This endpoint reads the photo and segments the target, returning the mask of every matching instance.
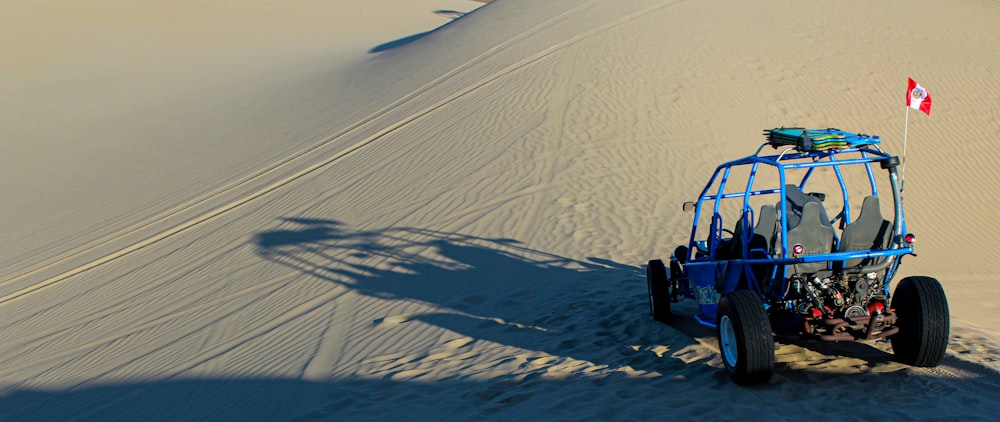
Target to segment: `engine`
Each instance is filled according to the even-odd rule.
[[[777,318],[786,322],[779,325],[781,331],[791,331],[828,341],[874,340],[887,337],[899,331],[895,325],[896,316],[893,310],[889,308],[885,290],[885,283],[878,273],[856,274],[841,273],[824,277],[813,275],[794,275],[789,279],[785,299],[776,311],[794,316],[789,319]]]
[[[790,289],[793,293],[788,296],[796,298],[789,303],[793,307],[792,311],[806,318],[820,319],[841,318],[849,320],[855,317],[863,317],[883,312],[888,302],[884,294],[884,284],[876,272],[866,274],[843,274],[824,278],[796,275],[790,281]]]

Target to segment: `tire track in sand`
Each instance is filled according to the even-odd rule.
[[[584,10],[600,0],[591,0],[542,22],[510,39],[491,48],[470,59],[451,70],[394,101],[348,127],[251,174],[206,194],[156,214],[109,235],[90,242],[11,275],[0,282],[0,287],[11,284],[59,265],[104,246],[151,228],[161,221],[177,217],[194,210],[201,205],[250,185],[307,159],[310,154],[321,153],[322,148],[364,128],[378,119],[403,106],[420,98],[429,91],[474,65],[500,52],[522,40],[541,31],[551,24],[563,20]]]
[[[514,63],[420,110],[384,127],[376,132],[345,148],[250,193],[198,215],[163,231],[111,253],[0,297],[0,305],[51,286],[77,275],[127,255],[216,218],[353,154],[392,133],[501,78],[550,56],[556,52],[589,37],[646,15],[651,12],[674,5],[678,2],[665,3],[642,9],[564,40]],[[359,130],[386,114],[427,93],[435,86],[491,55],[530,35],[544,29],[549,22],[555,21],[582,10],[600,0],[593,0],[557,16],[534,27],[523,36],[511,39],[464,63],[446,74],[409,94],[404,98],[378,111],[369,117],[336,134],[325,138],[316,145],[292,156],[270,170],[260,173],[253,178],[238,182],[235,186],[244,186],[282,167],[294,165],[309,158],[310,154]],[[205,201],[208,197],[194,201],[190,207],[184,207],[171,215],[178,215]],[[0,283],[5,285],[39,271],[35,270],[28,273]],[[156,223],[155,219],[139,225],[145,227]],[[69,259],[69,256],[47,266],[51,266]],[[125,236],[121,235],[102,243],[106,243]],[[220,193],[212,193],[210,197],[221,195]]]

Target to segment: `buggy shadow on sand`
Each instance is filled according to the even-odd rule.
[[[833,129],[776,128],[765,131],[766,142],[752,155],[719,165],[695,202],[685,202],[683,209],[694,214],[690,239],[676,248],[667,265],[660,258],[648,261],[647,272],[650,312],[655,319],[669,324],[671,303],[684,298],[697,300],[700,310],[694,317],[699,323],[716,329],[721,355],[727,372],[736,383],[745,385],[767,382],[774,368],[774,336],[799,336],[827,341],[844,341],[889,339],[897,362],[924,367],[937,366],[943,358],[949,337],[949,312],[944,290],[935,278],[920,276],[905,277],[890,294],[890,284],[905,255],[913,255],[915,236],[908,232],[904,216],[901,180],[898,173],[899,158],[881,151],[880,138]],[[777,155],[761,155],[767,146],[782,150]]]

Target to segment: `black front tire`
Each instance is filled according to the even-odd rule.
[[[733,381],[740,385],[750,385],[768,382],[771,377],[774,366],[774,344],[771,326],[767,313],[759,296],[750,290],[739,290],[724,296],[719,302],[716,321],[720,353],[727,372]]]
[[[945,354],[949,338],[950,328],[950,314],[945,293],[940,283],[935,278],[920,276],[905,277],[896,288],[891,301],[891,308],[895,309],[897,316],[896,325],[900,331],[890,337],[894,354],[897,362],[919,367],[934,367],[939,365]]]
[[[669,323],[671,319],[671,300],[666,269],[662,260],[657,259],[648,261],[647,270],[647,284],[649,295],[650,312],[654,320],[666,323]]]

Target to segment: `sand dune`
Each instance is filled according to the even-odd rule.
[[[463,0],[309,2],[177,2],[151,7],[106,0],[84,8],[11,1],[2,23],[3,61],[2,246],[0,265],[0,420],[133,419],[653,419],[683,420],[757,418],[903,419],[926,418],[992,420],[1000,387],[1000,290],[992,280],[990,240],[1000,236],[994,215],[1000,121],[995,104],[999,9],[996,1],[770,2],[763,4],[716,1],[500,0],[485,4]],[[908,257],[900,275],[927,274],[943,281],[952,310],[952,339],[943,366],[924,370],[895,363],[886,343],[828,344],[804,341],[780,346],[775,377],[764,387],[733,386],[723,371],[712,331],[692,320],[693,302],[675,308],[680,321],[668,327],[648,317],[643,264],[686,240],[690,215],[679,212],[718,162],[752,153],[764,128],[784,125],[829,126],[880,134],[890,152],[902,152],[905,78],[920,80],[935,99],[931,116],[909,115],[906,200],[910,228],[919,235],[918,257]]]

